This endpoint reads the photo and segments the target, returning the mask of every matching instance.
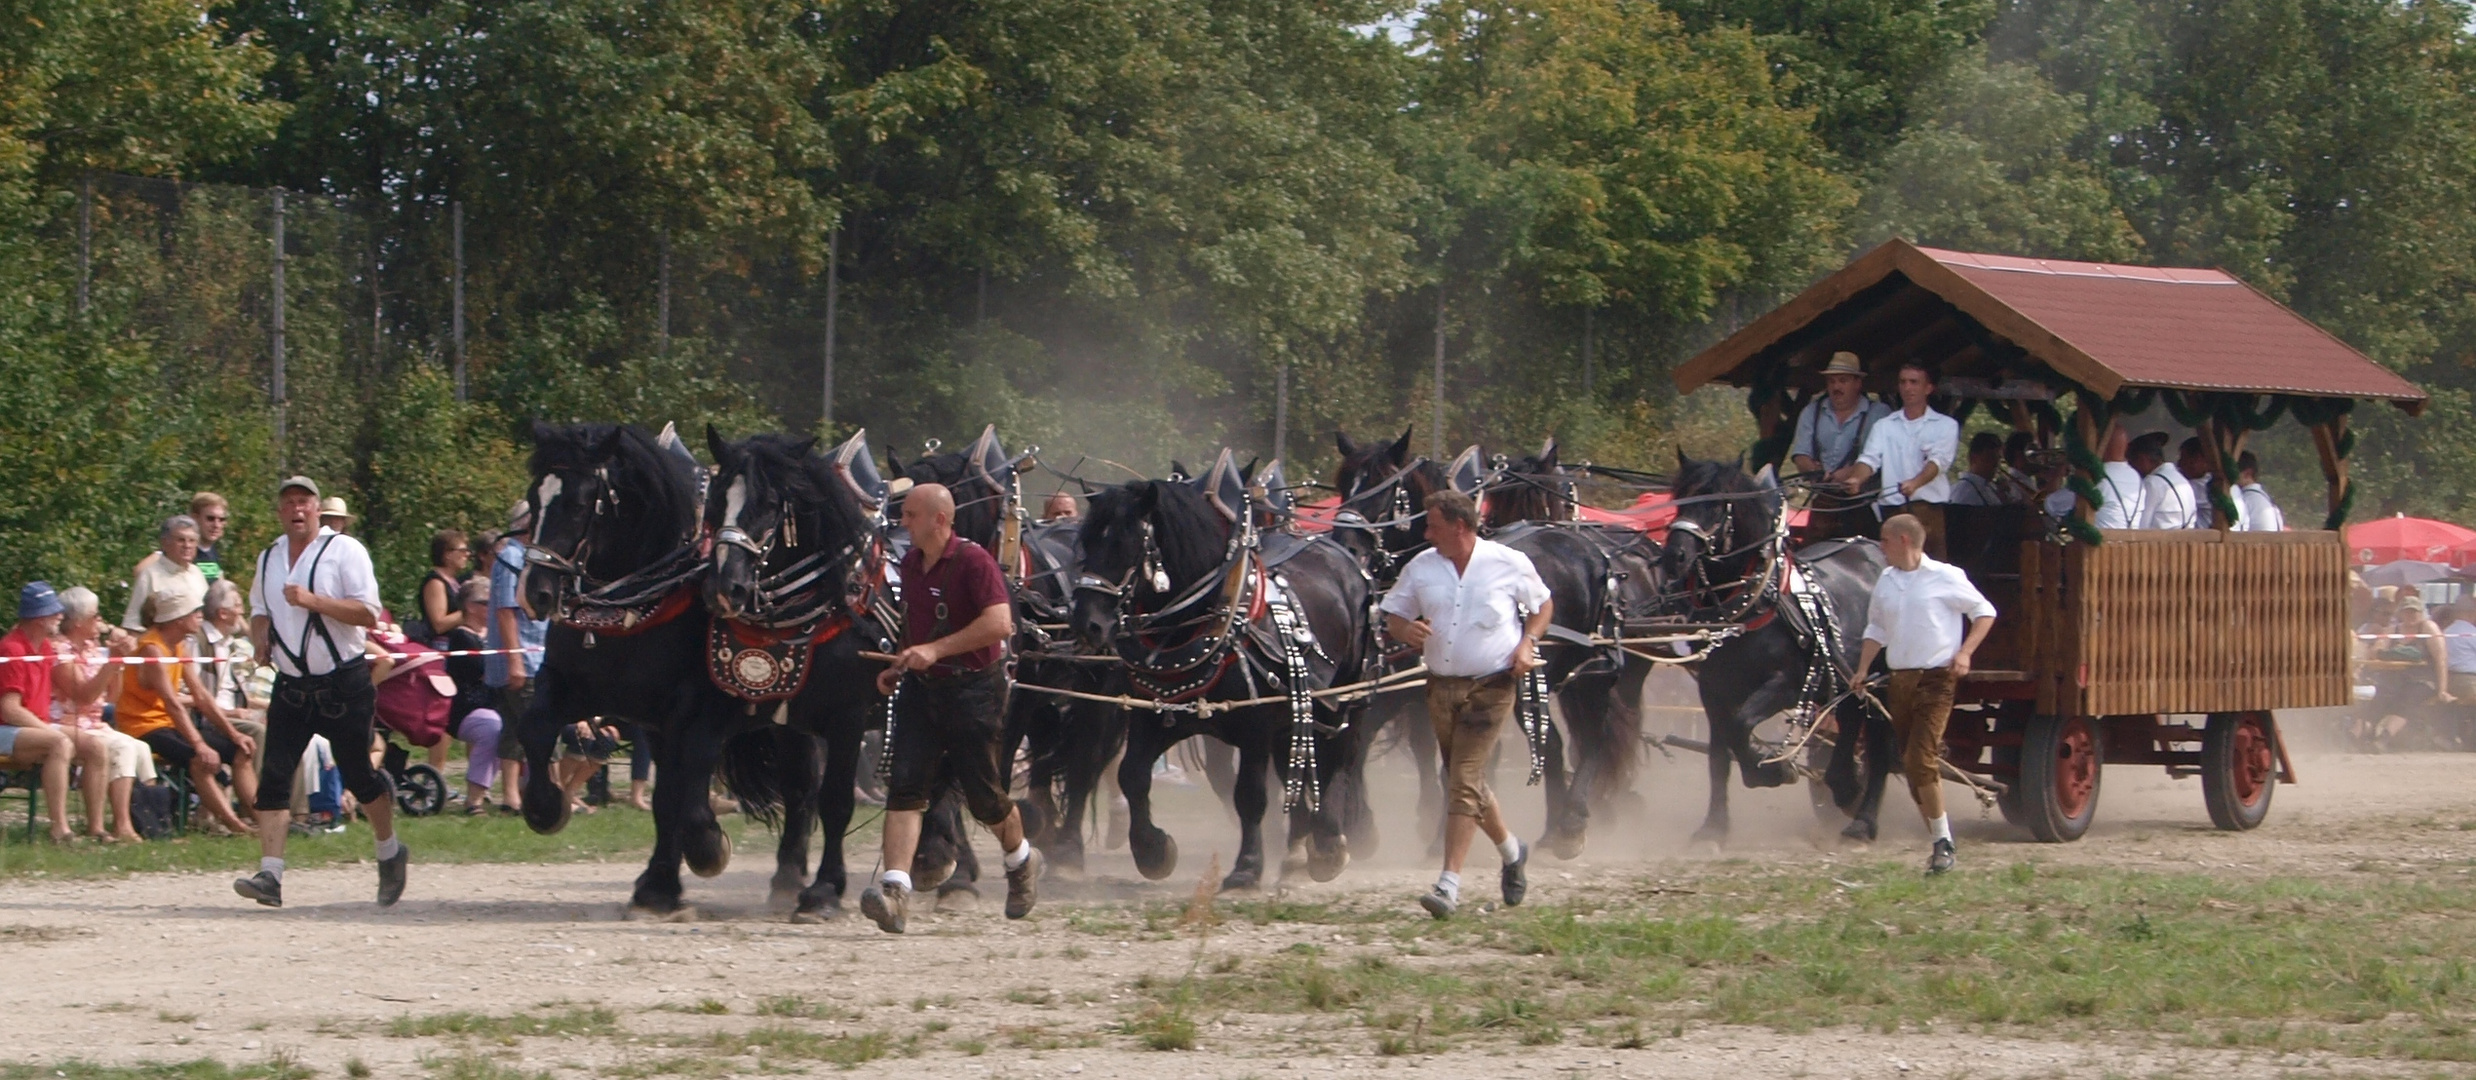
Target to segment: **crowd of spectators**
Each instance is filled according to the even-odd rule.
[[[0,768],[40,791],[41,814],[55,843],[77,842],[71,811],[83,809],[83,838],[102,843],[134,843],[167,827],[173,802],[172,781],[183,778],[197,827],[211,834],[250,834],[254,827],[246,810],[255,800],[272,669],[253,652],[246,598],[247,555],[232,560],[221,548],[232,517],[227,499],[200,492],[183,512],[161,522],[154,549],[129,569],[129,599],[116,626],[103,615],[96,590],[32,581],[19,592],[15,625],[0,641]],[[425,733],[385,720],[370,748],[311,745],[295,773],[296,831],[338,828],[356,809],[333,781],[336,752],[382,756],[393,727],[409,735],[444,778],[451,766],[453,742],[467,744],[463,783],[448,796],[471,815],[520,811],[522,756],[510,722],[526,705],[538,652],[437,657],[422,653],[540,648],[547,624],[524,613],[518,596],[529,510],[521,503],[511,510],[505,533],[470,536],[459,529],[440,530],[431,540],[431,568],[415,590],[416,611],[398,625],[391,616],[369,640],[374,683],[394,677],[429,679],[448,700],[445,730]],[[610,755],[620,731],[580,724],[565,735],[554,775],[576,799],[586,778]],[[348,533],[355,519],[343,499],[329,497],[319,506],[322,529]],[[635,766],[628,802],[649,806],[649,770]]]

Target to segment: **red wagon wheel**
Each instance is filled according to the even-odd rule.
[[[2220,829],[2239,831],[2255,828],[2266,819],[2278,777],[2274,720],[2268,712],[2214,713],[2208,719],[2202,750],[2202,776],[2205,801],[2213,823]]]
[[[2021,821],[2040,842],[2062,842],[2080,839],[2093,821],[2101,785],[2104,750],[2102,729],[2092,718],[2080,716],[2039,716],[2031,718],[2024,733],[2017,804]]]

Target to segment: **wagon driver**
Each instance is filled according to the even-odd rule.
[[[1032,910],[1041,861],[1027,840],[1000,761],[1000,744],[1010,685],[1002,648],[1014,632],[1011,594],[992,554],[953,532],[954,501],[947,487],[934,483],[915,486],[903,497],[902,521],[914,544],[899,564],[904,604],[904,648],[876,681],[880,693],[897,696],[886,752],[892,756],[883,831],[883,872],[878,885],[862,892],[861,909],[887,933],[904,933],[913,884],[909,874],[930,799],[950,786],[958,789],[973,816],[992,831],[1003,850],[1008,888],[1005,916],[1020,920]]]
[[[1865,446],[1870,427],[1889,413],[1889,407],[1866,396],[1863,390],[1863,367],[1854,352],[1834,352],[1823,372],[1825,395],[1808,402],[1796,421],[1791,447],[1791,462],[1801,474],[1821,474],[1827,485],[1820,490],[1838,492],[1837,497],[1823,495],[1812,512],[1819,537],[1860,535],[1871,530],[1871,510],[1859,496],[1858,458]]]
[[[1422,649],[1427,670],[1426,701],[1442,758],[1447,800],[1444,866],[1437,883],[1418,902],[1437,919],[1449,918],[1459,905],[1460,871],[1476,833],[1484,831],[1501,856],[1500,889],[1505,906],[1519,906],[1527,891],[1525,846],[1505,826],[1497,802],[1484,781],[1489,758],[1514,707],[1517,681],[1539,663],[1535,647],[1553,615],[1551,596],[1527,554],[1478,536],[1478,514],[1472,498],[1459,492],[1442,489],[1425,498],[1425,534],[1431,546],[1408,562],[1382,604],[1387,633],[1396,641]]]
[[[1956,685],[1970,670],[1973,653],[1991,630],[1996,611],[1958,567],[1928,557],[1924,551],[1925,525],[1914,516],[1902,515],[1884,521],[1881,541],[1888,563],[1872,594],[1859,663],[1852,678],[1852,691],[1863,692],[1867,675],[1879,654],[1891,670],[1886,696],[1891,726],[1904,744],[1903,769],[1916,803],[1933,836],[1926,873],[1942,874],[1954,866],[1955,850],[1941,789],[1941,752]]]
[[[392,783],[360,749],[372,744],[376,696],[364,640],[381,616],[382,602],[369,553],[358,540],[319,525],[319,487],[306,476],[294,476],[280,484],[275,506],[282,535],[258,556],[252,586],[249,632],[257,656],[272,657],[277,673],[265,720],[267,734],[255,802],[262,857],[258,873],[234,881],[234,891],[265,906],[282,907],[282,882],[294,773],[314,734],[339,750],[335,757],[346,788],[358,799],[376,834],[379,906],[396,904],[404,891],[410,852],[393,830]]]

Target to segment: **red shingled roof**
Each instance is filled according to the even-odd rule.
[[[2427,396],[2417,387],[2231,275],[2217,270],[2145,267],[2022,258],[1921,248],[1896,239],[1875,249],[1677,369],[1676,380],[1687,391],[1712,380],[1745,385],[1759,368],[1782,363],[1811,371],[1839,347],[1856,351],[1879,377],[1886,365],[1915,354],[1956,375],[1999,366],[1990,352],[2012,357],[2006,343],[2076,382],[2110,395],[2125,386],[2388,400],[2416,412]]]

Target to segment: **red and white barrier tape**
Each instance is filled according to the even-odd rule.
[[[544,649],[538,646],[524,646],[511,649],[441,650],[408,653],[392,652],[379,654],[394,660],[428,657],[453,657],[511,655],[519,653],[542,653]],[[169,665],[195,663],[203,665],[229,665],[242,661],[232,658],[112,656],[98,664],[143,665]],[[69,662],[70,657],[16,656],[0,656],[0,664],[19,662],[49,662],[55,664]],[[253,659],[249,663],[262,666],[266,661]]]

